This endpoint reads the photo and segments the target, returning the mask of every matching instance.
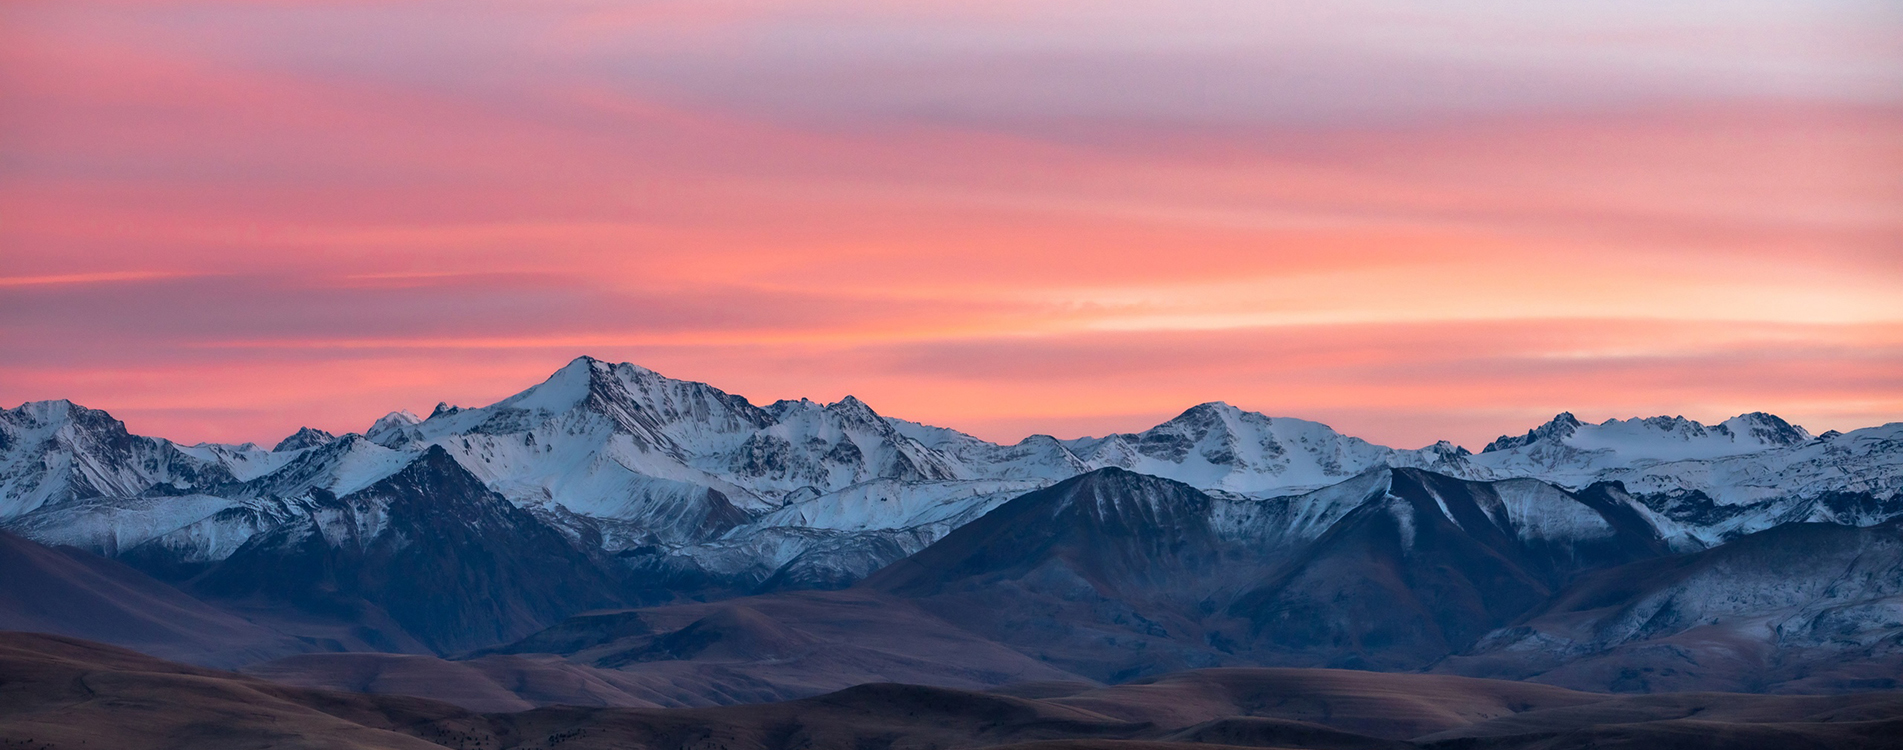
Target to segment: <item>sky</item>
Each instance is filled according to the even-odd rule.
[[[1585,419],[1678,414],[1708,422],[1762,409],[1821,433],[1903,420],[1903,11],[1889,1],[1715,0],[1692,2],[1125,0],[260,1],[0,1],[0,405],[60,397],[113,413],[134,431],[183,441],[272,442],[304,425],[355,432],[390,410],[488,404],[530,386],[582,353],[712,384],[755,401],[856,395],[883,413],[1003,440],[1141,430],[1205,400],[1315,421],[1397,448],[1449,439],[1474,449],[1568,410]]]

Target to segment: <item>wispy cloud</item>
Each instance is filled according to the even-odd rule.
[[[0,276],[0,287],[103,284],[109,283],[145,281],[181,278],[194,275],[180,272],[156,271],[116,271],[106,272],[59,274],[32,276]]]

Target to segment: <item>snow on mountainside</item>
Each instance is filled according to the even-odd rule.
[[[272,448],[272,453],[279,453],[320,446],[335,440],[336,436],[329,432],[308,427],[302,427],[298,431],[282,440]]]
[[[1012,497],[1096,469],[1114,467],[1179,481],[1223,498],[1317,504],[1276,514],[1279,523],[1327,525],[1329,488],[1381,467],[1419,468],[1474,481],[1530,476],[1575,489],[1612,480],[1678,548],[1696,549],[1789,520],[1833,520],[1866,526],[1903,513],[1903,424],[1816,437],[1769,414],[1747,414],[1710,427],[1679,418],[1615,420],[1592,426],[1565,414],[1521,436],[1500,438],[1479,455],[1445,442],[1412,451],[1382,447],[1306,420],[1265,416],[1220,402],[1204,403],[1144,432],[1065,440],[1035,435],[1012,445],[995,444],[957,431],[882,416],[852,396],[828,405],[800,399],[761,406],[703,383],[671,379],[641,367],[580,357],[543,382],[485,408],[439,406],[426,417],[394,411],[357,436],[302,429],[267,450],[251,444],[186,446],[130,434],[109,415],[61,401],[32,403],[0,413],[0,523],[38,540],[175,564],[221,560],[252,536],[307,513],[315,497],[347,495],[389,476],[437,445],[490,488],[580,543],[640,558],[642,566],[746,589],[778,576],[839,582],[930,543]]]
[[[1862,528],[1828,524],[1792,524],[1748,536],[1718,548],[1684,556],[1650,560],[1589,577],[1513,626],[1492,633],[1471,653],[1442,662],[1435,671],[1538,681],[1584,689],[1623,691],[1683,690],[1800,691],[1895,687],[1903,651],[1903,520]]]
[[[1472,462],[1502,473],[1520,476],[1536,476],[1566,483],[1586,484],[1602,472],[1656,462],[1717,459],[1800,445],[1813,439],[1808,432],[1773,415],[1761,413],[1743,414],[1711,427],[1680,417],[1612,419],[1596,425],[1583,423],[1567,412],[1519,437],[1504,436],[1489,444]]]
[[[1012,499],[918,552],[871,575],[860,586],[912,599],[941,618],[1095,679],[1114,681],[1156,671],[1238,663],[1363,663],[1417,669],[1510,620],[1577,574],[1667,553],[1662,540],[1634,507],[1589,493],[1573,494],[1533,480],[1470,482],[1419,470],[1378,468],[1304,496],[1271,498],[1203,492],[1184,484],[1109,466]]]
[[[1115,467],[1175,480],[1200,488],[1255,494],[1324,487],[1376,466],[1427,468],[1458,476],[1473,476],[1477,473],[1468,465],[1469,452],[1444,442],[1418,450],[1395,450],[1342,434],[1325,425],[1300,419],[1268,417],[1218,401],[1195,406],[1177,417],[1141,433],[1064,441],[1065,445],[1089,468]]]
[[[1647,507],[1652,519],[1682,550],[1709,547],[1737,537],[1792,522],[1826,522],[1865,527],[1903,514],[1903,422],[1817,437],[1773,415],[1752,412],[1709,426],[1680,417],[1615,420],[1591,426],[1565,413],[1521,436],[1503,436],[1471,459],[1474,465],[1496,476],[1529,476],[1576,488],[1596,482],[1617,482]]]
[[[89,497],[149,494],[177,494],[191,488],[232,482],[236,479],[228,466],[182,449],[167,440],[130,435],[123,424],[106,413],[59,400],[30,403],[0,412],[0,519],[15,516],[46,506]]]

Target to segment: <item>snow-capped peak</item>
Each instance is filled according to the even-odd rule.
[[[1768,446],[1781,446],[1794,445],[1814,439],[1808,431],[1781,418],[1765,412],[1750,412],[1725,421],[1718,426],[1742,441],[1746,439]]]
[[[272,450],[273,454],[303,449],[325,444],[337,439],[334,435],[326,431],[308,427],[301,427],[298,431],[278,442]]]
[[[382,429],[401,428],[419,424],[424,420],[408,410],[398,410],[389,413],[374,422],[370,430],[372,432]]]
[[[1381,465],[1423,466],[1440,460],[1417,451],[1398,451],[1342,434],[1321,423],[1292,418],[1268,416],[1218,401],[1202,403],[1144,432],[1065,441],[1065,445],[1089,467],[1113,466],[1181,481],[1196,487],[1257,494],[1315,488],[1338,482],[1371,467]]]
[[[1538,477],[1574,486],[1583,486],[1611,469],[1639,467],[1667,462],[1704,461],[1751,454],[1808,443],[1812,438],[1808,432],[1773,415],[1756,412],[1734,417],[1715,425],[1706,425],[1682,416],[1612,419],[1596,424],[1583,423],[1567,412],[1519,437],[1503,436],[1474,458],[1474,463],[1500,475]]]
[[[825,407],[827,411],[834,413],[846,420],[866,425],[878,425],[884,428],[884,421],[870,406],[854,396],[848,395],[840,400]]]
[[[1807,442],[1812,438],[1809,433],[1771,414],[1755,412],[1734,417],[1716,425],[1706,425],[1681,416],[1620,419],[1609,419],[1597,425],[1582,423],[1569,413],[1562,413],[1549,422],[1519,437],[1503,436],[1489,445],[1482,454],[1536,447],[1542,444],[1562,444],[1581,451],[1608,451],[1633,459],[1676,460],[1734,455]]]
[[[584,356],[577,358],[555,372],[542,382],[487,408],[491,410],[508,408],[549,413],[560,413],[575,407],[588,397],[598,370],[607,369],[606,363]]]
[[[1583,424],[1570,412],[1562,412],[1546,423],[1529,431],[1521,436],[1502,436],[1487,445],[1481,452],[1486,453],[1522,447],[1545,440],[1559,440],[1570,436]]]
[[[110,416],[103,412],[80,406],[66,399],[56,399],[26,402],[13,409],[5,410],[4,419],[29,429],[54,429],[87,416],[96,414],[110,420]]]
[[[424,422],[421,418],[406,410],[397,410],[378,419],[365,434],[371,441],[386,447],[401,447],[416,442],[421,436],[416,426]]]

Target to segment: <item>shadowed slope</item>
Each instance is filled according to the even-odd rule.
[[[1826,524],[1788,524],[1696,554],[1637,563],[1589,575],[1520,624],[1493,634],[1473,651],[1436,666],[1438,671],[1479,676],[1525,679],[1587,689],[1642,692],[1716,688],[1747,691],[1828,692],[1896,688],[1903,669],[1903,541],[1903,523],[1894,521],[1871,528],[1856,528]]]
[[[918,553],[868,577],[859,587],[910,598],[939,617],[1093,679],[1112,681],[1179,668],[1222,664],[1222,656],[1204,644],[1203,615],[1208,597],[1257,573],[1275,551],[1225,540],[1211,523],[1213,499],[1187,485],[1113,468],[1098,470],[1012,500]]]
[[[439,447],[431,447],[403,470],[342,498],[322,497],[305,519],[259,535],[191,584],[192,591],[267,608],[286,605],[308,614],[361,621],[366,611],[386,614],[407,636],[442,654],[518,639],[579,610],[615,603],[616,583],[589,557],[556,531],[486,487]]]
[[[1669,553],[1657,530],[1626,503],[1602,492],[1586,498],[1537,481],[1472,482],[1414,469],[1382,469],[1309,495],[1261,500],[1206,494],[1174,481],[1105,468],[1013,499],[914,555],[868,577],[859,587],[906,597],[948,621],[1094,679],[1113,682],[1184,668],[1264,664],[1417,670],[1455,652],[1545,601],[1553,592],[1583,572]]]
[[[1229,613],[1250,623],[1244,641],[1256,644],[1258,662],[1401,670],[1418,669],[1469,646],[1488,633],[1533,609],[1581,572],[1668,553],[1657,532],[1640,518],[1601,496],[1586,500],[1548,485],[1523,480],[1495,483],[1470,482],[1419,470],[1395,469],[1386,492],[1351,511],[1302,552],[1228,607]]]
[[[0,531],[0,629],[56,633],[110,643],[177,660],[210,665],[226,666],[309,650],[309,646],[216,609],[127,566],[74,548],[52,549]]]
[[[73,639],[17,633],[0,634],[0,743],[39,748],[202,748],[209,750],[268,747],[274,748],[423,750],[440,747],[403,733],[404,729],[465,724],[471,716],[453,706],[408,698],[376,697],[302,690],[226,673],[169,663],[129,651]]]
[[[1154,587],[1167,584],[1173,573],[1211,568],[1221,547],[1209,522],[1210,498],[1188,485],[1114,468],[1097,470],[1015,499],[955,531],[937,543],[868,577],[862,587],[910,597],[927,597],[954,589],[1025,578],[1044,568],[1059,566],[1097,588]]]

